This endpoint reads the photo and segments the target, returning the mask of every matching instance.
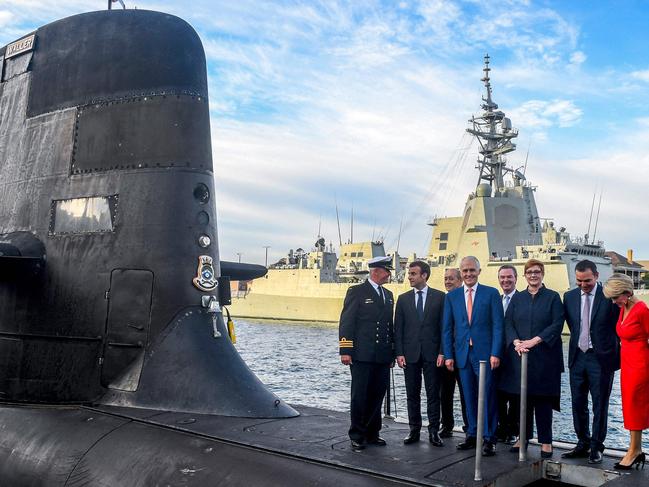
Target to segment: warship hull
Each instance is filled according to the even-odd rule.
[[[327,283],[317,282],[315,278],[307,279],[295,277],[299,270],[292,273],[288,271],[271,269],[265,277],[252,281],[248,290],[233,293],[230,309],[232,315],[239,318],[270,319],[297,321],[338,322],[345,295],[351,283]],[[574,264],[579,261],[575,258],[572,267],[562,262],[552,261],[546,264],[546,273],[544,282],[547,287],[562,293],[570,289],[571,278],[574,274]],[[498,287],[497,273],[500,266],[506,263],[515,266],[521,276],[525,260],[504,262],[489,262],[482,265],[480,282],[487,285]],[[433,267],[428,283],[432,288],[444,290],[443,278],[444,267]],[[410,286],[406,283],[391,283],[386,285],[396,296],[409,290]],[[519,279],[519,289],[523,289],[522,279]],[[605,267],[604,279],[610,275]]]

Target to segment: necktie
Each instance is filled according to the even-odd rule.
[[[417,299],[416,308],[418,316],[420,320],[423,320],[424,315],[423,298],[423,291],[419,290],[418,292],[417,290]]]
[[[378,286],[377,290],[380,298],[381,303],[384,304],[385,302],[385,300],[383,290],[381,286]]]
[[[473,302],[472,297],[473,288],[469,288],[468,290],[467,307],[467,314],[469,323],[471,323]]]
[[[585,293],[585,301],[582,312],[581,322],[581,326],[578,344],[579,348],[586,353],[589,348],[590,315],[591,306],[590,303],[590,293]]]
[[[503,298],[503,308],[504,312],[506,312],[511,298],[509,295],[505,295]]]

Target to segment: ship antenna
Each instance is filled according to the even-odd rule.
[[[600,191],[600,195],[599,199],[598,208],[596,216],[595,225],[592,242],[593,244],[595,240],[597,230],[598,222],[600,211],[602,198],[603,192],[603,187]]]
[[[322,219],[322,215],[320,212],[319,220],[318,231],[317,235],[319,239],[321,236],[321,227]]]
[[[527,151],[525,161],[523,172],[523,176],[525,176],[528,163],[528,160],[531,146],[531,142],[530,140]]]
[[[595,190],[593,194],[589,219],[588,228],[586,234],[586,244],[588,244],[588,241],[590,233],[592,219],[594,207],[594,204],[596,196],[596,191],[598,190]]]
[[[340,225],[339,214],[337,203],[337,199],[335,202],[336,215],[337,221],[337,225],[339,237],[339,245],[342,246],[342,241]]]
[[[400,226],[397,243],[396,250],[397,255],[398,253],[400,244],[400,240],[403,226],[403,214],[401,218]]]
[[[353,204],[352,202],[351,213],[350,234],[350,243],[353,243],[353,233],[354,215]]]

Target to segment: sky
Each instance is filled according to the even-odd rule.
[[[540,216],[551,219],[577,237],[586,233],[594,195],[603,194],[595,238],[622,255],[632,248],[636,259],[649,259],[649,213],[646,209],[649,175],[649,9],[646,1],[455,1],[447,0],[391,1],[356,0],[336,1],[195,0],[188,2],[157,0],[125,1],[127,7],[163,11],[187,20],[201,36],[207,58],[213,156],[221,259],[264,264],[267,245],[269,264],[293,248],[311,249],[320,230],[326,241],[338,246],[337,207],[343,241],[349,240],[352,208],[354,241],[383,237],[388,251],[425,256],[430,242],[431,217],[461,215],[467,196],[477,185],[477,145],[465,131],[469,117],[481,113],[483,55],[490,54],[493,97],[518,130],[517,151],[507,156],[512,168],[527,164],[526,177],[537,187],[536,201]],[[106,8],[106,0],[0,0],[0,46],[10,42],[42,25],[69,15]]]

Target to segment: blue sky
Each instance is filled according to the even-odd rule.
[[[269,261],[275,260],[290,248],[308,248],[314,243],[320,220],[326,241],[337,242],[335,201],[340,209],[343,239],[348,238],[350,208],[355,207],[355,240],[383,234],[388,250],[396,245],[401,220],[404,224],[399,253],[425,255],[430,235],[426,222],[430,217],[458,215],[476,182],[476,146],[464,132],[470,115],[479,113],[483,55],[490,53],[494,98],[519,130],[518,151],[508,157],[511,166],[521,166],[530,147],[527,177],[538,186],[537,203],[541,217],[549,217],[575,235],[585,234],[593,193],[602,188],[604,194],[597,234],[609,248],[622,253],[633,247],[636,258],[649,258],[649,216],[645,208],[649,171],[649,9],[644,1],[402,1],[191,1],[126,1],[127,6],[168,12],[186,19],[202,37],[208,64],[213,149],[222,258],[235,260],[239,251],[244,261],[264,263],[264,245],[271,245]],[[68,15],[106,7],[104,0],[0,0],[0,44],[6,43],[43,24]]]

